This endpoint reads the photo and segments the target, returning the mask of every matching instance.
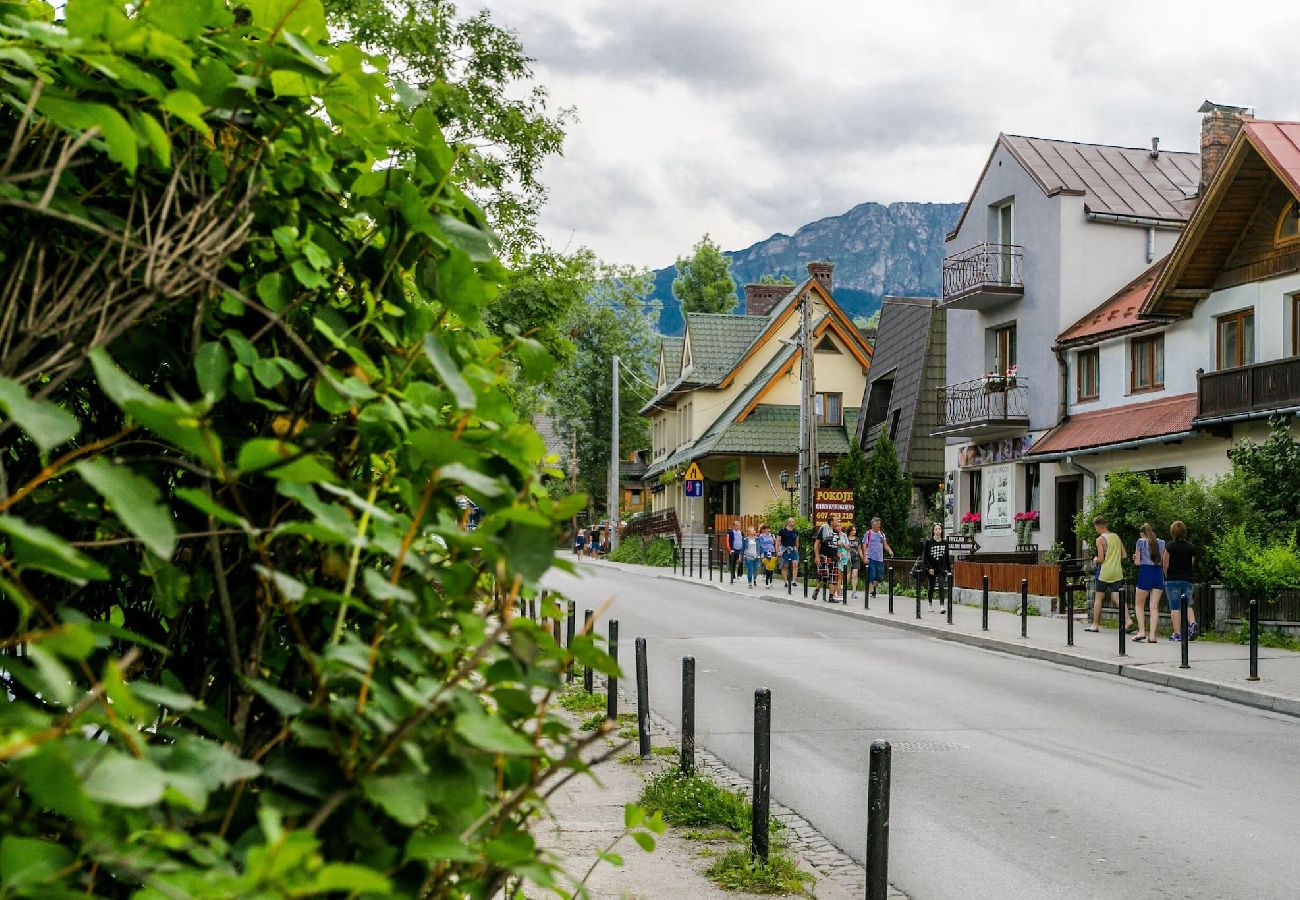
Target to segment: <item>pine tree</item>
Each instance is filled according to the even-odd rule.
[[[855,507],[854,519],[860,533],[869,525],[871,515],[867,512],[869,476],[869,461],[861,447],[854,441],[848,454],[839,457],[832,472],[832,487],[852,489],[854,493]]]
[[[720,247],[706,233],[700,242],[696,244],[690,257],[679,257],[675,264],[677,275],[672,284],[673,295],[680,301],[682,312],[725,313],[733,311],[737,305],[736,286],[730,272],[730,259],[722,254]]]
[[[867,465],[866,480],[858,514],[861,520],[869,525],[871,517],[879,517],[895,553],[900,556],[909,555],[912,543],[909,528],[909,518],[912,496],[912,482],[910,474],[903,472],[893,443],[886,429],[882,428]]]

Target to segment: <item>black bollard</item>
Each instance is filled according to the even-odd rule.
[[[711,542],[708,548],[708,578],[711,583],[713,580],[714,558],[714,550]]]
[[[637,637],[635,641],[637,692],[637,717],[639,744],[639,754],[644,759],[651,755],[649,726],[648,681],[648,669],[646,647],[646,641],[644,637]]]
[[[693,657],[682,657],[682,700],[680,766],[682,775],[690,778],[694,773],[695,731],[695,661]]]
[[[1118,655],[1122,656],[1126,655],[1125,647],[1126,641],[1127,613],[1127,604],[1126,587],[1122,582],[1120,586],[1118,605],[1118,630],[1119,634],[1118,643],[1119,646]]]
[[[1182,599],[1182,608],[1180,645],[1180,668],[1186,669],[1190,668],[1189,659],[1189,627],[1188,622],[1191,603],[1191,598],[1184,596]]]
[[[593,684],[594,674],[593,669],[589,666],[584,666],[583,681],[584,691],[590,695],[593,691]],[[585,610],[584,625],[584,633],[588,635],[593,635],[593,611],[589,609]]]
[[[1249,657],[1249,681],[1259,681],[1259,660],[1258,654],[1259,644],[1259,632],[1258,603],[1257,598],[1252,598],[1250,602],[1249,615],[1250,648]]]
[[[562,625],[560,619],[557,617],[552,618],[552,627],[553,637],[557,647],[563,647],[562,634]]]
[[[926,583],[926,596],[928,605],[932,607],[934,596],[934,579],[927,574],[925,575]],[[942,607],[942,590],[941,588],[940,598]],[[919,596],[919,585],[915,585],[917,588],[917,592]]]
[[[679,561],[679,549],[676,543],[673,543],[672,547],[673,555],[673,573],[678,575],[680,566]]]
[[[769,852],[770,765],[771,694],[767,688],[758,688],[754,696],[754,732],[753,787],[751,828],[752,836],[752,857],[766,864]]]
[[[808,561],[802,561],[803,587],[803,594],[806,600],[809,596],[808,585]]]
[[[890,614],[894,614],[894,572],[892,567],[887,568],[887,589],[888,611]]]
[[[989,576],[985,574],[982,578],[982,631],[989,631]]]
[[[567,645],[571,655],[576,629],[576,604],[574,600],[569,600],[567,612]],[[575,665],[571,659],[566,675],[566,683],[573,683],[575,676]]]
[[[946,575],[947,597],[947,624],[953,625],[953,574],[949,571]]]
[[[867,848],[866,852],[867,900],[886,900],[888,893],[888,846],[891,764],[891,748],[889,742],[878,740],[872,743],[870,749],[868,804]]]
[[[912,585],[916,597],[915,612],[915,619],[922,619],[921,592],[919,583],[913,580]],[[931,593],[932,587],[927,578],[927,594]]]
[[[1073,593],[1068,589],[1064,568],[1058,568],[1058,607],[1064,611],[1067,621],[1067,646],[1074,646]]]
[[[1028,602],[1028,583],[1027,579],[1021,579],[1021,634],[1022,638],[1027,638]]]
[[[616,673],[607,676],[606,683],[607,691],[606,714],[607,719],[613,721],[617,719],[618,702],[617,691],[618,678]],[[618,649],[618,620],[610,620],[608,628],[608,651],[615,664],[615,671],[617,671]]]

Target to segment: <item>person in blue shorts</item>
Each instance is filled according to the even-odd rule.
[[[781,567],[784,574],[788,593],[792,592],[792,584],[797,575],[797,571],[799,560],[797,523],[795,518],[790,517],[786,519],[785,527],[779,530],[777,534],[780,549]]]
[[[892,558],[894,553],[889,545],[887,538],[881,529],[882,523],[880,517],[874,517],[871,521],[871,526],[862,539],[863,556],[867,561],[867,579],[870,593],[873,599],[876,595],[877,585],[885,580],[885,552]]]

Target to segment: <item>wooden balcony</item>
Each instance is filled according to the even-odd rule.
[[[1198,371],[1198,391],[1197,424],[1225,417],[1257,415],[1261,417],[1271,412],[1300,407],[1300,356],[1282,359],[1212,372]]]
[[[1023,436],[1029,428],[1028,400],[1030,387],[1024,377],[1011,378],[979,379],[946,386],[938,390],[938,400],[941,411],[941,423],[932,436],[960,436],[979,441]]]
[[[1023,249],[1020,245],[980,243],[960,253],[945,258],[943,265],[943,288],[942,305],[946,308],[983,310],[1024,296],[1024,287],[1021,275]]]

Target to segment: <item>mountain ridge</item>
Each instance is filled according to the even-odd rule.
[[[840,215],[822,217],[797,228],[792,235],[778,232],[745,248],[726,252],[737,287],[737,306],[743,301],[743,284],[756,282],[764,275],[787,275],[799,283],[807,277],[806,264],[813,259],[828,259],[835,263],[834,297],[851,317],[868,317],[879,309],[883,295],[938,296],[941,286],[941,265],[946,234],[954,227],[964,204],[897,201],[887,204],[861,202]],[[661,301],[660,331],[666,335],[680,335],[684,327],[679,304],[671,289],[675,266],[655,270],[651,299]]]

